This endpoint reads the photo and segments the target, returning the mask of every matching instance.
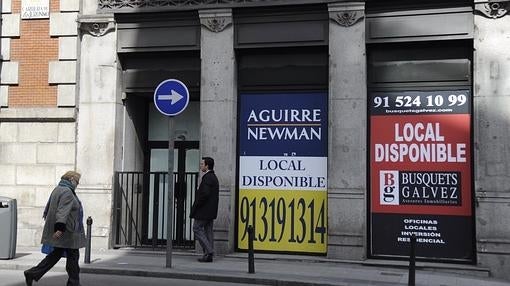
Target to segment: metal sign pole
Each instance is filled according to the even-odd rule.
[[[166,254],[166,267],[171,269],[172,265],[173,229],[174,229],[174,210],[175,206],[174,201],[174,178],[173,174],[174,164],[174,121],[173,117],[179,114],[185,110],[190,100],[189,91],[184,83],[175,79],[167,79],[160,83],[154,91],[154,102],[155,106],[160,112],[162,114],[168,117],[168,185],[167,200],[167,214],[166,218],[167,222],[166,230],[167,234],[166,237],[167,241]]]
[[[174,152],[174,119],[169,116],[168,119],[168,179],[167,212],[167,232],[166,263],[166,267],[171,269],[172,265],[172,254],[173,240],[174,204],[174,182],[173,178]]]

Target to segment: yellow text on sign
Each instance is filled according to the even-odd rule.
[[[254,226],[254,250],[290,252],[301,252],[325,254],[327,249],[327,191],[323,190],[313,191],[279,190],[251,190],[241,189],[238,204],[238,248],[243,249],[248,249],[248,226]]]

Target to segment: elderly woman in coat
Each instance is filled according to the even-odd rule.
[[[86,242],[83,225],[83,209],[80,201],[76,194],[75,190],[79,182],[81,175],[73,171],[68,171],[62,177],[58,185],[52,192],[45,209],[43,216],[45,223],[41,241],[43,245],[52,247],[52,251],[36,266],[25,271],[25,281],[28,286],[32,285],[33,280],[37,281],[57,263],[63,255],[66,257],[66,270],[69,277],[67,283],[68,286],[80,285],[79,280],[79,248],[85,247]]]

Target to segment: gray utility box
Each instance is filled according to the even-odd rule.
[[[15,257],[16,250],[17,230],[17,205],[16,200],[4,197],[0,197],[0,259],[11,259]]]

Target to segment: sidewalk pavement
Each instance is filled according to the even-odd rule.
[[[196,260],[201,256],[193,253],[174,251],[172,255],[172,268],[166,268],[166,253],[162,251],[128,249],[112,250],[92,250],[90,264],[84,264],[83,253],[82,249],[80,261],[82,273],[154,277],[241,283],[260,285],[290,286],[343,285],[359,286],[364,285],[408,285],[408,279],[407,262],[369,260],[364,262],[335,260],[318,257],[265,254],[255,254],[255,274],[248,274],[247,253],[237,253],[215,257],[214,263],[201,263]],[[510,281],[503,281],[488,277],[489,272],[485,269],[467,265],[457,265],[417,262],[416,285],[459,286],[475,285],[480,286],[510,286]],[[18,248],[16,258],[9,260],[0,260],[0,269],[24,270],[36,265],[44,256],[39,249],[31,248]],[[65,271],[65,259],[62,259],[51,271]]]

